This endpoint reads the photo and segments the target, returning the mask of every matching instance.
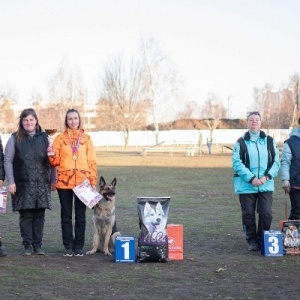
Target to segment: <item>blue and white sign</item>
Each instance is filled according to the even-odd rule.
[[[115,241],[115,262],[135,262],[136,260],[135,247],[135,239],[134,237],[122,236],[118,236]]]
[[[282,232],[278,230],[270,230],[268,231],[264,231],[263,234],[263,241],[262,245],[261,254],[265,256],[283,256],[283,247]]]

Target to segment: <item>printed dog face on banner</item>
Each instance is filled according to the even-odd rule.
[[[151,206],[148,202],[145,204],[144,211],[144,224],[148,230],[149,233],[160,232],[166,233],[166,218],[161,204],[159,201],[155,206]]]

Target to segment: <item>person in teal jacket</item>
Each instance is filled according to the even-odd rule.
[[[288,219],[291,220],[299,220],[300,218],[300,163],[300,128],[296,127],[291,131],[289,138],[285,142],[283,148],[281,160],[281,174],[282,186],[285,192],[290,194],[289,195],[291,206],[290,213]],[[297,122],[300,126],[300,117]]]
[[[262,235],[264,230],[269,230],[272,222],[272,208],[274,185],[274,179],[277,175],[280,167],[279,158],[279,152],[274,140],[261,130],[261,117],[259,112],[249,112],[247,119],[247,125],[249,130],[235,143],[232,156],[232,166],[235,173],[233,180],[235,193],[239,195],[239,199],[241,207],[243,228],[245,233],[249,251],[256,251],[260,249],[261,245]],[[258,214],[258,224],[256,224],[256,210]]]

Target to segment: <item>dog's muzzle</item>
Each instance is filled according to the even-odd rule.
[[[108,197],[116,196],[114,195],[116,194],[115,191],[109,191],[104,193],[103,192],[103,197],[108,201],[112,200]]]

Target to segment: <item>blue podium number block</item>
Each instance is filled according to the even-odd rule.
[[[115,262],[135,262],[136,260],[135,247],[135,238],[133,237],[124,237],[120,236],[116,238],[115,243]]]
[[[269,231],[264,231],[263,236],[263,241],[261,254],[265,256],[283,256],[283,244],[282,235],[281,231],[277,230],[271,230]]]

